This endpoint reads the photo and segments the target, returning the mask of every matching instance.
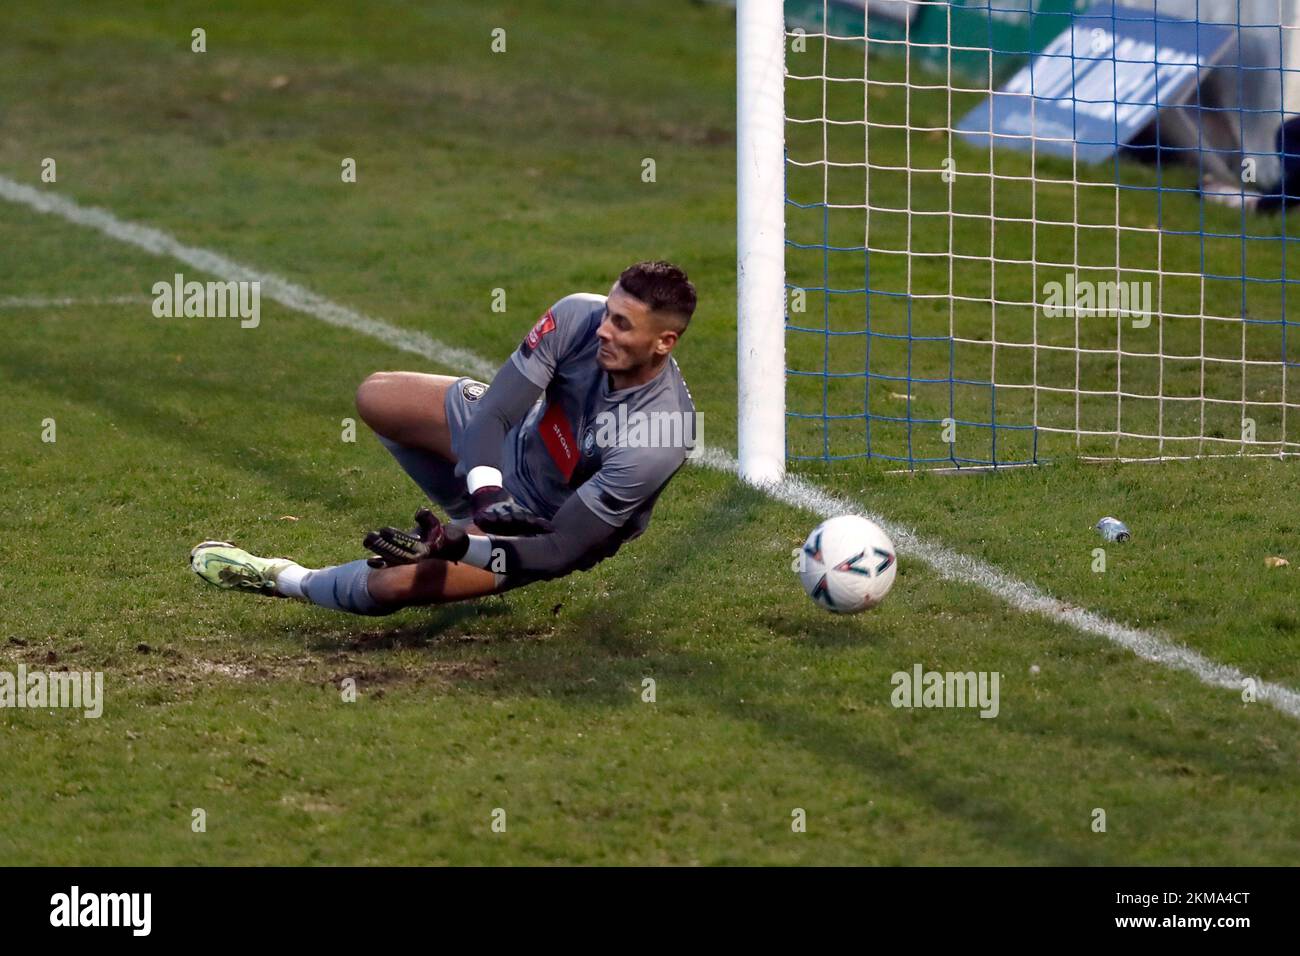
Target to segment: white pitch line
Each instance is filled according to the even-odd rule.
[[[0,297],[0,309],[9,308],[21,309],[36,308],[96,307],[125,304],[139,304],[153,301],[151,297],[142,295],[122,295],[120,296],[71,298],[65,297]]]
[[[1093,612],[1070,606],[1029,583],[1018,580],[999,569],[863,510],[858,503],[834,496],[795,476],[778,483],[760,486],[760,490],[779,501],[825,518],[846,513],[860,513],[881,525],[902,552],[930,566],[942,578],[982,589],[1020,611],[1035,614],[1121,646],[1143,659],[1190,674],[1209,686],[1239,691],[1247,674],[1234,667],[1220,664],[1154,633],[1125,625]],[[333,325],[372,337],[395,348],[488,380],[499,366],[470,351],[447,345],[419,332],[403,329],[344,307],[283,278],[233,261],[217,253],[185,244],[158,229],[127,222],[100,208],[84,207],[55,193],[35,189],[0,175],[0,198],[94,229],[110,237],[159,256],[169,257],[227,281],[260,281],[263,294],[287,307]],[[1300,692],[1255,677],[1257,698],[1296,718],[1300,718]],[[694,461],[738,476],[738,462],[727,451],[709,447]]]
[[[258,281],[262,296],[327,323],[364,334],[401,350],[421,355],[480,378],[490,378],[499,367],[472,352],[438,342],[424,333],[403,329],[369,317],[325,298],[281,277],[234,261],[217,253],[185,244],[161,230],[121,220],[106,210],[83,206],[54,192],[36,189],[0,175],[0,198],[27,206],[39,212],[57,216],[75,224],[93,228],[110,237],[153,254],[178,260],[200,271],[231,281]]]

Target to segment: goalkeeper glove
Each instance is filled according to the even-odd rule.
[[[414,563],[433,558],[455,562],[460,561],[468,550],[469,536],[461,529],[444,525],[426,508],[420,508],[415,515],[416,526],[410,533],[390,526],[368,533],[363,542],[366,548],[374,552],[379,557],[367,559],[370,566],[376,568]]]
[[[472,495],[473,523],[484,533],[506,536],[522,536],[552,533],[554,528],[551,522],[539,516],[514,500],[501,486],[489,485],[478,488]]]

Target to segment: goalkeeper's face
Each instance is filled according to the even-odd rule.
[[[608,296],[605,313],[596,333],[600,343],[596,358],[599,365],[605,372],[620,373],[633,373],[661,362],[673,349],[680,333],[672,327],[671,318],[654,312],[643,302],[627,293],[617,282]]]

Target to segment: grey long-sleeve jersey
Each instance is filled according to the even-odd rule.
[[[611,391],[608,374],[596,363],[597,329],[604,315],[605,296],[581,293],[564,297],[541,317],[491,383],[457,449],[460,476],[481,465],[501,470],[507,490],[524,505],[554,522],[555,533],[533,537],[489,537],[505,554],[507,579],[514,583],[553,577],[589,568],[644,531],[657,498],[700,436],[692,399],[675,361],[670,357],[655,379],[636,387]]]

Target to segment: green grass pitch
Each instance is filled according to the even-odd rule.
[[[68,298],[73,304],[1,308],[0,667],[104,671],[106,707],[97,721],[63,710],[0,711],[0,856],[33,864],[1184,864],[1289,864],[1300,851],[1300,745],[1294,719],[948,580],[903,552],[894,593],[871,614],[837,619],[811,605],[791,571],[791,554],[818,519],[701,467],[684,468],[661,500],[649,533],[591,572],[469,605],[365,619],[205,589],[185,567],[189,546],[213,535],[317,565],[356,558],[365,529],[407,520],[421,497],[370,435],[340,440],[356,384],[378,368],[456,372],[265,301],[258,330],[220,319],[154,319],[145,295],[183,267],[23,206],[0,201],[0,298]],[[571,290],[603,291],[629,261],[659,255],[682,263],[699,287],[702,305],[677,355],[715,445],[734,448],[734,42],[731,12],[718,6],[636,0],[600,11],[581,1],[369,4],[323,0],[289,16],[252,0],[227,4],[10,0],[4,9],[0,72],[7,80],[0,172],[287,277],[335,301],[501,362],[544,307]],[[1297,469],[1290,462],[1221,460],[1148,466],[1060,464],[987,476],[898,475],[863,461],[799,465],[817,484],[1049,592],[1288,687],[1300,686],[1296,568],[1265,568],[1269,554],[1300,564]],[[1000,714],[891,707],[891,675],[920,663],[927,669],[1002,673]],[[1128,521],[1135,540],[1107,548],[1107,571],[1094,573],[1095,520],[1110,513]],[[57,159],[58,183],[39,184],[43,158]],[[189,52],[194,27],[207,30],[207,53]],[[357,160],[357,183],[339,181],[344,157]],[[493,28],[507,30],[507,53],[490,52]],[[494,288],[507,291],[506,313],[490,310]],[[641,182],[645,157],[656,159],[656,183]],[[338,685],[356,679],[357,701],[344,702]],[[1093,832],[1093,809],[1106,810],[1107,832]]]

